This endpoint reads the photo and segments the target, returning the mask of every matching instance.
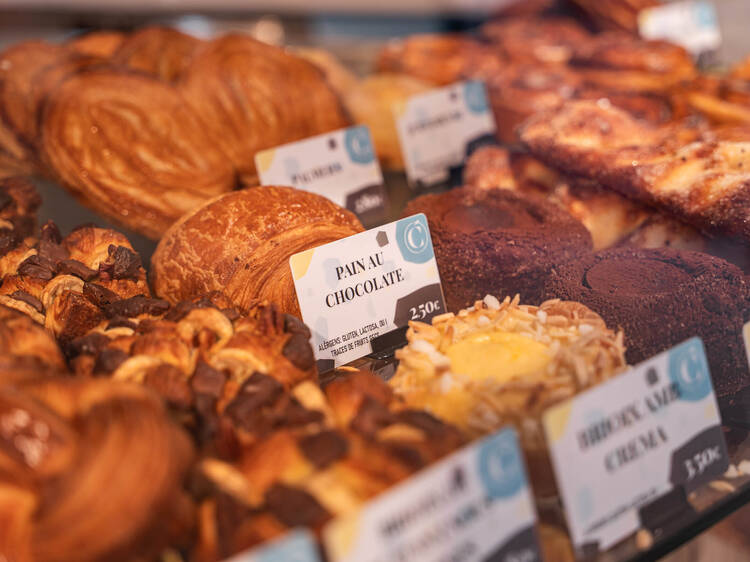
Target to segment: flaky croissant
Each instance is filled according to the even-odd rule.
[[[180,89],[186,100],[203,119],[206,128],[231,159],[245,185],[257,185],[254,155],[260,150],[343,127],[348,124],[340,103],[319,69],[307,61],[276,47],[262,43],[244,35],[230,34],[205,44],[198,50],[179,82]]]
[[[156,239],[179,217],[211,197],[233,189],[236,177],[230,162],[206,132],[206,126],[184,101],[173,87],[150,77],[133,72],[102,68],[74,74],[63,81],[47,99],[42,122],[41,148],[44,160],[56,178],[81,201],[103,215]]]
[[[182,482],[192,455],[190,443],[178,427],[171,422],[158,398],[137,386],[106,380],[77,380],[50,378],[0,390],[0,511],[4,524],[0,526],[0,553],[5,559],[20,562],[45,562],[152,559],[167,545],[180,543],[193,524],[193,504],[183,490]]]
[[[101,30],[86,33],[75,37],[67,42],[67,46],[77,52],[82,54],[103,57],[108,57],[112,55],[127,37],[125,33],[113,30]]]
[[[259,300],[277,303],[282,311],[296,315],[300,314],[288,260],[291,255],[362,231],[362,226],[353,214],[318,195],[287,187],[263,186],[230,193],[217,198],[179,220],[162,238],[152,258],[152,282],[156,295],[171,302],[190,299],[212,291],[222,291],[242,310]]]

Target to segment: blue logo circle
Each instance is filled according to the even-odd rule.
[[[481,81],[469,81],[464,84],[464,99],[469,110],[473,113],[480,114],[488,111],[488,103],[484,85]]]
[[[488,497],[493,498],[507,498],[516,494],[525,484],[525,478],[517,441],[514,430],[505,430],[500,433],[487,439],[480,445],[478,463],[480,480]]]
[[[416,263],[424,263],[430,260],[434,254],[430,235],[425,216],[422,213],[413,217],[400,220],[396,226],[396,237],[397,243],[403,257],[407,262]]]
[[[369,132],[367,128],[363,126],[346,129],[344,137],[344,144],[351,161],[361,164],[366,164],[374,161],[375,157],[374,151]]]
[[[694,338],[669,351],[668,362],[669,376],[670,380],[678,385],[681,399],[688,401],[698,401],[708,396],[712,389],[709,370],[701,340],[698,338]]]

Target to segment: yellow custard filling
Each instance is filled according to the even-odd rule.
[[[491,379],[501,383],[542,370],[549,364],[550,358],[547,346],[524,335],[506,332],[485,332],[474,334],[450,346],[445,353],[449,359],[452,373],[464,375],[476,381]]]

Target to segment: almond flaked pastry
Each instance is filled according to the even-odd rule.
[[[549,300],[538,306],[520,305],[518,296],[501,300],[489,295],[454,316],[444,315],[431,325],[413,321],[407,333],[408,345],[396,353],[401,363],[390,384],[411,406],[422,408],[476,436],[488,433],[507,424],[515,425],[520,434],[522,445],[528,454],[531,474],[547,473],[548,464],[540,418],[547,408],[607,379],[625,368],[623,333],[608,329],[601,317],[582,304],[568,301]]]

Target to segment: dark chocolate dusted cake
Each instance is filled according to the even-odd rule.
[[[519,293],[522,300],[530,304],[538,304],[544,299],[543,292],[546,279],[551,269],[590,252],[592,247],[591,237],[585,227],[564,211],[538,198],[522,195],[506,190],[481,190],[465,187],[439,194],[424,195],[411,201],[404,210],[404,216],[422,212],[427,215],[448,310],[454,312],[470,306],[488,294],[511,297]]]
[[[705,346],[717,396],[726,398],[750,383],[750,374],[742,337],[742,326],[750,317],[750,290],[741,271],[735,266],[721,259],[703,253],[665,249],[636,249],[620,248],[595,253],[579,261],[559,268],[551,275],[547,286],[549,296],[583,303],[601,315],[610,326],[622,328],[625,332],[626,358],[631,365],[643,361],[668,348],[695,336],[702,337]]]

